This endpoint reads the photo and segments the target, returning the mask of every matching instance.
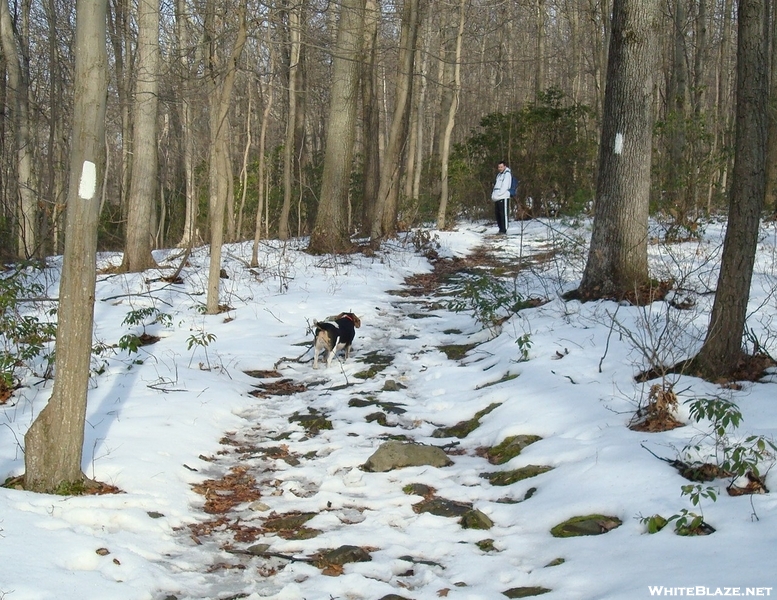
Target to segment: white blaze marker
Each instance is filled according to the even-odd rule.
[[[616,154],[621,154],[623,149],[623,134],[621,133],[617,133],[615,137],[614,152]]]
[[[96,189],[96,167],[95,163],[88,161],[84,161],[79,185],[78,194],[81,199],[85,200],[89,200],[94,197]]]

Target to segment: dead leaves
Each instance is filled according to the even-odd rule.
[[[196,493],[203,495],[206,499],[204,511],[209,514],[224,514],[239,504],[254,501],[262,496],[256,487],[256,479],[247,473],[248,469],[242,466],[236,466],[231,469],[229,473],[220,479],[216,480],[211,479],[191,486]]]
[[[678,402],[677,396],[671,388],[665,389],[659,384],[654,384],[650,390],[647,406],[639,410],[628,427],[634,431],[651,432],[657,432],[668,431],[684,425],[673,416],[677,412]]]

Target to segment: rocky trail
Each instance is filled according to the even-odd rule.
[[[552,591],[541,584],[543,571],[564,563],[563,555],[527,552],[522,536],[521,504],[530,502],[551,465],[533,464],[510,470],[503,465],[543,438],[530,434],[494,439],[499,426],[499,407],[519,391],[517,361],[503,362],[483,346],[495,336],[465,312],[450,312],[445,306],[454,297],[463,273],[513,269],[518,260],[495,238],[466,258],[436,260],[434,272],[409,278],[358,332],[351,358],[345,363],[335,360],[329,369],[313,370],[310,351],[296,359],[281,358],[268,369],[246,373],[254,401],[244,412],[245,428],[224,433],[219,454],[202,457],[196,468],[209,478],[194,488],[204,499],[202,519],[180,534],[191,536],[191,552],[208,549],[214,559],[202,577],[203,598],[347,598],[384,599],[531,597]],[[572,534],[603,533],[621,524],[617,519],[595,515],[572,527]],[[475,570],[494,593],[472,595],[468,578]],[[487,435],[473,435],[483,423],[492,423]],[[462,379],[470,382],[468,389],[459,389]],[[165,600],[185,600],[172,594]]]

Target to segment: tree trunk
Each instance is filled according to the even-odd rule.
[[[14,109],[14,115],[16,151],[16,178],[18,201],[16,213],[17,223],[17,256],[22,259],[30,258],[38,249],[37,196],[34,186],[32,155],[32,139],[30,129],[28,92],[29,86],[29,74],[20,57],[20,53],[17,49],[17,37],[14,33],[10,12],[6,0],[0,0],[0,38],[9,80],[8,89]]]
[[[362,92],[364,153],[363,181],[362,192],[363,202],[361,218],[361,230],[369,230],[374,217],[380,182],[380,104],[378,82],[377,39],[380,14],[376,0],[367,0],[365,8],[364,37],[364,53],[367,59],[362,65],[361,86]]]
[[[184,248],[191,248],[197,241],[198,200],[196,196],[195,179],[195,164],[194,130],[192,104],[192,95],[190,91],[190,83],[191,71],[185,49],[189,47],[188,16],[188,10],[186,6],[186,0],[176,0],[176,28],[179,53],[179,65],[181,76],[181,80],[178,91],[181,109],[181,131],[183,151],[183,165],[185,185],[185,212],[183,232],[178,246]],[[197,53],[199,63],[200,45]]]
[[[399,66],[397,74],[395,107],[391,124],[388,143],[382,167],[375,214],[371,225],[370,242],[375,245],[381,240],[391,236],[396,232],[396,221],[398,205],[398,191],[401,167],[401,157],[406,137],[409,113],[409,105],[412,99],[412,84],[413,80],[416,43],[420,18],[420,0],[406,0],[403,7],[402,28],[400,41]]]
[[[262,235],[262,215],[264,208],[269,202],[265,197],[266,142],[269,119],[274,99],[274,93],[272,81],[272,75],[270,75],[264,96],[265,103],[260,130],[258,146],[259,157],[257,171],[257,193],[258,199],[251,265],[254,267],[258,266],[258,255],[259,241]],[[272,27],[269,21],[267,27],[267,36],[270,55],[269,60],[269,73],[273,74],[275,65],[275,45],[271,43],[271,35]]]
[[[316,221],[311,236],[308,251],[315,254],[344,252],[350,249],[351,245],[348,227],[348,200],[352,168],[359,83],[359,61],[362,46],[365,0],[342,0],[334,54],[329,117],[320,198]]]
[[[293,186],[294,148],[297,113],[297,87],[300,69],[301,43],[301,31],[300,6],[293,6],[288,11],[290,48],[288,82],[288,109],[283,157],[283,203],[278,228],[278,236],[280,240],[287,240],[289,236],[289,219]]]
[[[765,166],[768,94],[767,43],[768,3],[764,0],[738,0],[737,87],[735,153],[727,227],[716,294],[706,338],[695,362],[704,376],[712,378],[733,374],[743,356],[742,345],[761,214],[765,193]]]
[[[98,185],[104,170],[105,116],[108,76],[106,45],[106,0],[78,0],[76,7],[76,53],[75,57],[73,135],[63,271],[60,287],[54,387],[50,401],[25,434],[25,488],[32,491],[52,492],[62,485],[82,481],[84,477],[81,467],[92,338],[99,201]]]
[[[450,152],[451,138],[459,103],[459,98],[461,87],[461,62],[462,44],[465,21],[465,0],[460,0],[459,11],[459,21],[454,44],[455,48],[452,69],[452,80],[443,82],[452,88],[452,96],[444,129],[440,152],[441,196],[437,219],[437,229],[445,229],[449,190],[448,179],[448,171]]]
[[[210,258],[206,306],[206,314],[217,314],[219,310],[219,299],[222,244],[224,240],[224,222],[226,205],[232,190],[232,176],[229,152],[229,127],[228,112],[239,60],[247,39],[246,10],[246,0],[241,0],[238,15],[239,26],[232,53],[221,69],[214,69],[209,78],[210,129],[209,194],[209,215],[211,232],[210,247]],[[213,54],[208,63],[216,67],[217,57]]]
[[[622,297],[648,281],[647,234],[650,182],[653,114],[653,79],[655,70],[658,0],[616,0],[613,7],[612,30],[605,97],[603,126],[600,145],[595,214],[590,249],[580,288],[583,298]]]
[[[159,0],[138,0],[138,52],[137,75],[134,104],[134,123],[133,156],[128,204],[127,223],[123,261],[120,268],[121,272],[140,272],[157,266],[152,254],[154,235],[152,228],[152,216],[158,184],[157,121],[159,62],[159,27],[160,17]]]
[[[772,2],[772,9],[770,35],[769,39],[771,43],[770,52],[771,59],[770,66],[770,84],[768,110],[768,123],[766,171],[766,202],[773,215],[777,215],[777,4]]]

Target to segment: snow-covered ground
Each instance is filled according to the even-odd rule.
[[[727,388],[684,375],[669,376],[680,401],[678,416],[687,426],[661,433],[636,432],[626,427],[656,381],[635,382],[652,350],[669,365],[692,354],[703,339],[717,275],[723,226],[708,224],[702,242],[650,246],[653,276],[678,280],[677,302],[694,300],[690,310],[668,309],[664,301],[642,308],[607,302],[562,301],[560,293],[576,288],[585,259],[586,228],[556,221],[513,223],[508,236],[498,237],[484,224],[461,224],[452,232],[429,231],[429,244],[442,258],[463,257],[482,246],[508,264],[526,264],[514,280],[520,296],[546,298],[548,303],[521,311],[497,328],[485,328],[468,312],[450,312],[447,297],[398,295],[408,275],[431,272],[432,266],[411,241],[388,243],[375,256],[318,257],[302,252],[303,243],[268,242],[261,247],[259,268],[249,269],[250,243],[225,246],[221,301],[231,309],[215,317],[202,314],[208,262],[207,248],[196,249],[179,285],[159,281],[159,271],[133,275],[98,274],[94,337],[103,350],[94,356],[83,463],[85,474],[123,490],[113,496],[59,497],[0,488],[0,600],[323,599],[436,598],[495,599],[516,588],[544,587],[547,599],[636,599],[670,595],[777,595],[777,502],[772,494],[730,497],[723,478],[708,483],[718,494],[695,507],[680,488],[691,483],[662,458],[683,460],[695,444],[706,461],[714,451],[708,422],[693,422],[686,400],[717,397],[735,402],[744,417],[739,427],[726,433],[731,443],[756,434],[772,440],[777,429],[777,378]],[[31,376],[0,411],[0,477],[23,473],[23,435],[50,395],[52,382]],[[775,228],[764,227],[752,290],[750,328],[771,355],[777,356]],[[309,352],[311,322],[345,310],[362,318],[350,360],[313,371]],[[390,436],[448,448],[451,467],[410,467],[378,474],[359,468]],[[421,497],[408,491],[409,484],[429,485],[439,498],[471,504],[494,522],[490,529],[463,529],[456,519],[414,511]],[[205,496],[195,492],[231,474],[254,479],[257,498],[223,515],[204,513]],[[651,535],[639,517],[679,515],[683,508],[700,514],[717,531],[707,536],[679,537],[670,525]],[[549,530],[566,519],[591,513],[619,518],[622,525],[600,536],[554,538]],[[269,517],[298,512],[317,513],[304,526],[320,533],[307,539],[287,539],[265,529]],[[490,465],[481,451],[520,433],[542,437],[504,465]],[[310,561],[318,552],[345,545],[362,547],[372,559],[328,570]],[[493,485],[481,475],[529,465],[545,465],[553,470],[507,486]],[[464,439],[432,437],[435,430],[466,420],[497,403]],[[123,335],[145,331],[162,339],[132,354],[115,347]],[[314,413],[327,417],[333,428],[309,434],[295,418]],[[128,314],[148,307],[165,316],[161,323],[125,324]],[[40,275],[50,297],[57,297],[59,259]],[[301,390],[291,395],[250,394],[285,379]],[[449,359],[441,346],[476,344],[462,359]],[[155,256],[167,275],[177,266],[174,252],[159,252]],[[121,262],[116,254],[99,257],[100,268]],[[377,354],[388,364],[365,375]],[[274,378],[253,372],[278,370]],[[770,472],[765,486],[777,486]],[[38,302],[30,310],[51,308]],[[226,498],[234,491],[214,490]]]

